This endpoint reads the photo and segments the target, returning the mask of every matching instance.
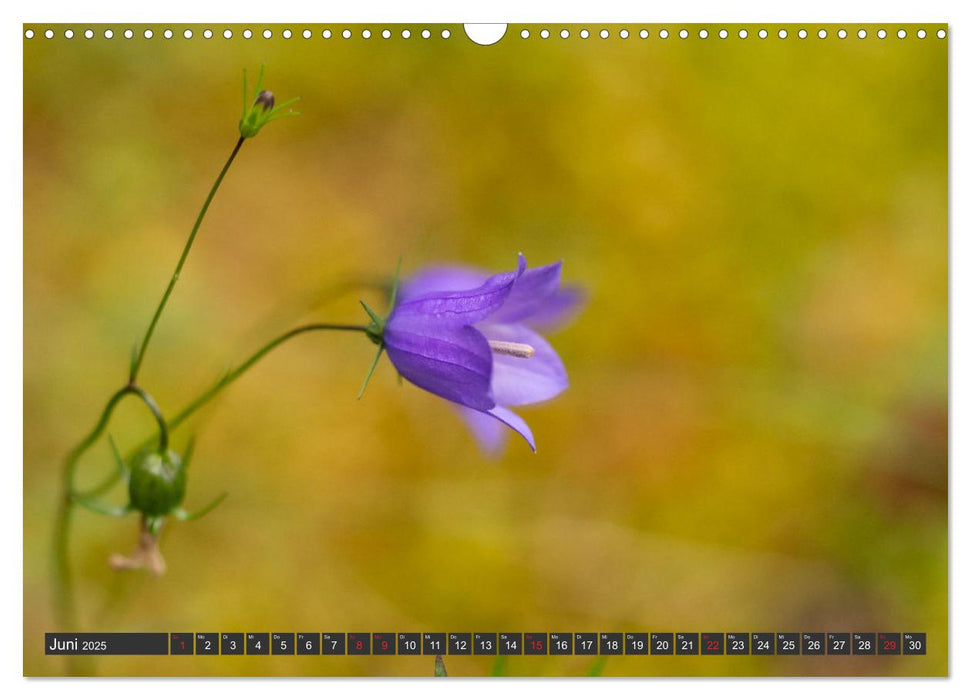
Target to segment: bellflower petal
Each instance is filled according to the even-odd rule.
[[[508,434],[504,423],[487,413],[461,406],[457,409],[461,417],[484,453],[492,455],[498,454],[505,445]]]
[[[527,270],[517,279],[508,297],[502,307],[490,317],[490,322],[503,323],[514,323],[527,320],[543,308],[548,298],[555,293],[559,285],[561,272],[562,261],[545,266]]]
[[[463,291],[478,288],[491,276],[484,271],[469,267],[444,266],[428,268],[421,271],[412,277],[401,282],[398,291],[398,303],[402,303],[437,292],[448,291]]]
[[[435,320],[405,319],[410,322],[393,324],[390,320],[385,329],[383,341],[390,360],[404,378],[423,389],[454,402],[480,410],[489,410],[496,404],[489,393],[492,370],[492,353],[487,341],[481,332],[470,326],[457,326],[433,321]]]
[[[534,438],[530,428],[522,418],[513,412],[501,406],[497,406],[484,413],[503,423],[517,432],[525,439],[534,453],[536,452],[536,447]]]
[[[502,307],[517,280],[526,269],[526,260],[520,254],[519,265],[516,271],[492,276],[477,288],[459,291],[443,291],[435,292],[398,304],[392,312],[388,320],[388,325],[396,324],[400,326],[410,324],[414,319],[433,318],[444,323],[465,324],[470,325],[485,319]]]
[[[534,348],[535,354],[529,359],[493,353],[493,369],[491,385],[492,395],[497,404],[503,406],[516,406],[540,402],[553,398],[567,388],[568,382],[566,371],[558,355],[549,343],[537,333],[521,325],[490,325],[482,325],[480,329],[488,339],[526,344]]]
[[[498,406],[485,412],[462,407],[459,412],[461,416],[483,451],[491,455],[497,455],[505,445],[508,434],[503,426],[508,426],[520,434],[526,441],[534,453],[536,452],[535,440],[529,427],[521,417],[505,408]]]
[[[587,296],[583,289],[578,286],[568,286],[559,289],[545,299],[543,304],[535,308],[529,317],[523,321],[533,328],[539,330],[549,330],[559,328],[571,321],[579,312],[585,303]]]

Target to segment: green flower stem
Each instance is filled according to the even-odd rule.
[[[370,287],[390,295],[391,281],[375,278],[349,277],[332,285],[323,292],[316,293],[312,298],[312,302],[299,304],[292,304],[289,306],[318,306],[330,299],[362,287]],[[119,481],[119,473],[115,470],[91,488],[84,491],[75,491],[74,495],[80,498],[89,499],[98,497],[109,491]],[[179,415],[180,423],[191,415],[201,404],[190,410],[187,406]],[[148,439],[139,447],[147,447],[152,440]]]
[[[206,213],[227,172],[235,159],[246,138],[240,137],[209,192],[200,211],[188,238],[174,272],[155,312],[144,337],[133,358],[130,369],[129,382],[134,383],[136,379],[155,328],[179,277]]]
[[[155,418],[159,428],[159,444],[158,451],[163,452],[168,451],[169,441],[169,430],[165,420],[154,398],[142,389],[134,385],[130,385],[133,391],[145,404],[149,409]]]
[[[309,332],[326,330],[331,331],[348,331],[365,332],[368,327],[360,325],[330,324],[309,324],[296,327],[275,338],[263,346],[237,367],[231,370],[213,385],[176,414],[169,422],[169,427],[172,431],[237,379],[271,351],[291,338]]]
[[[69,540],[72,512],[75,500],[74,480],[80,458],[94,445],[104,432],[116,407],[125,396],[135,395],[150,409],[158,424],[160,433],[159,438],[160,449],[168,449],[168,428],[154,398],[135,384],[129,383],[114,393],[109,399],[97,423],[84,439],[71,451],[66,459],[62,473],[60,498],[55,526],[54,557],[52,571],[56,618],[61,631],[75,631],[77,623],[69,561]]]
[[[159,450],[167,450],[170,432],[239,378],[271,351],[291,338],[310,332],[324,330],[366,332],[367,326],[342,324],[310,324],[296,327],[271,340],[233,369],[174,416],[171,421],[166,422],[154,398],[131,381],[112,395],[95,426],[67,457],[62,474],[61,496],[55,525],[54,562],[52,569],[56,619],[60,630],[71,631],[78,627],[69,558],[69,545],[71,521],[75,499],[83,499],[108,491],[122,475],[117,471],[89,491],[81,493],[74,490],[74,481],[78,462],[103,434],[116,407],[123,398],[129,394],[138,396],[154,415],[159,427]],[[142,347],[143,351],[180,270],[208,203],[242,143],[241,139],[212,190],[194,229],[176,271],[156,314]],[[140,360],[133,365],[133,376],[137,371]],[[152,444],[151,438],[142,447]]]
[[[320,323],[298,326],[278,336],[260,348],[241,364],[230,370],[226,374],[167,421],[169,431],[173,431],[195,413],[240,377],[268,353],[291,338],[313,331],[353,331],[365,333],[367,326],[360,325],[332,324]],[[118,481],[120,475],[115,471],[93,489],[82,495],[90,497],[106,492]],[[132,453],[138,452],[152,443],[151,437],[133,449]]]
[[[228,372],[208,389],[193,400],[167,422],[168,431],[172,431],[219,394],[271,351],[291,338],[305,333],[324,330],[365,332],[368,327],[360,325],[330,324],[309,324],[296,327],[275,338],[260,348],[241,364]],[[115,470],[102,481],[90,490],[83,492],[73,492],[75,497],[84,499],[99,496],[112,488],[122,476]],[[150,438],[137,446],[133,452],[137,452],[150,445],[154,438]]]

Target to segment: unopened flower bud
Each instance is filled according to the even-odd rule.
[[[138,454],[133,461],[129,483],[129,495],[132,507],[149,517],[159,517],[167,515],[181,504],[184,498],[186,489],[186,471],[182,458],[171,449],[163,453],[151,448]]]
[[[244,84],[243,111],[239,123],[239,131],[242,138],[246,139],[256,136],[265,124],[279,118],[298,114],[291,110],[283,112],[283,110],[297,100],[295,99],[290,100],[276,107],[274,94],[270,91],[262,90],[264,70],[262,66],[255,88],[256,96],[250,103],[244,74]]]
[[[259,93],[254,103],[254,106],[261,107],[266,113],[272,110],[275,102],[273,92],[263,90]]]

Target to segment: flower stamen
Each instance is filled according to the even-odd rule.
[[[504,341],[489,340],[488,342],[490,347],[494,353],[527,359],[533,357],[535,353],[535,348],[530,345],[523,343]]]

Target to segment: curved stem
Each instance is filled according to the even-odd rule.
[[[280,345],[293,337],[309,332],[326,330],[366,332],[368,326],[340,324],[325,324],[321,323],[298,326],[278,336],[260,348],[242,363],[229,371],[209,388],[193,400],[166,422],[170,431],[173,431],[206,404],[241,376],[267,354]],[[119,475],[115,471],[96,487],[83,495],[99,495],[107,491],[118,481]],[[143,449],[151,443],[151,438],[135,447],[135,452]]]
[[[133,391],[132,386],[126,386],[113,394],[107,403],[96,425],[88,434],[67,456],[62,474],[61,493],[55,527],[53,574],[53,588],[56,618],[61,631],[73,631],[77,624],[72,592],[72,582],[69,564],[69,537],[71,517],[74,504],[72,497],[73,482],[78,460],[98,439],[106,427],[114,409],[122,398]]]
[[[160,449],[168,449],[168,430],[164,418],[153,397],[136,385],[129,383],[117,391],[110,397],[95,426],[67,456],[62,473],[60,497],[54,535],[54,558],[52,571],[56,618],[62,632],[76,629],[77,621],[73,598],[72,581],[69,562],[69,539],[72,511],[77,495],[85,496],[74,491],[74,480],[80,458],[94,445],[104,432],[117,405],[126,395],[136,395],[150,410],[158,423],[160,431]],[[112,480],[117,481],[117,473]]]
[[[199,229],[211,203],[225,176],[245,140],[244,136],[240,137],[215,181],[206,198],[188,238],[174,272],[155,312],[137,352],[132,361],[129,377],[129,382],[134,383],[136,379],[155,328],[180,275]]]
[[[238,366],[232,369],[211,387],[192,401],[166,423],[153,399],[138,386],[130,384],[117,391],[110,399],[95,427],[68,456],[62,476],[62,491],[55,531],[53,582],[57,620],[62,631],[70,631],[77,627],[68,554],[71,516],[76,497],[86,498],[99,495],[112,487],[120,477],[118,470],[88,492],[76,492],[73,488],[74,476],[78,460],[102,435],[117,404],[127,394],[136,394],[144,401],[158,421],[160,430],[160,449],[167,445],[169,432],[174,429],[240,377],[268,353],[291,338],[310,332],[326,330],[366,332],[367,326],[323,323],[298,326],[278,336],[257,350]],[[149,439],[137,449],[151,444]]]
[[[55,525],[52,578],[56,620],[62,630],[75,629],[77,624],[69,562],[69,538],[74,500],[74,479],[79,459],[102,435],[116,406],[128,394],[137,395],[154,415],[159,427],[159,446],[161,450],[167,450],[169,430],[155,400],[146,392],[136,385],[136,380],[155,329],[176,284],[209,207],[225,176],[236,157],[245,139],[240,137],[212,186],[196,219],[171,278],[155,311],[141,343],[136,347],[131,360],[128,383],[110,397],[96,425],[67,456],[62,473],[61,492]],[[99,492],[111,486],[118,478],[116,475],[95,487],[94,492]]]
[[[263,346],[237,367],[231,370],[213,385],[172,417],[168,424],[170,429],[173,430],[237,379],[266,355],[281,344],[294,337],[305,333],[324,330],[365,332],[368,327],[360,325],[330,324],[309,324],[294,328],[275,338]]]
[[[260,348],[236,368],[232,369],[212,386],[189,403],[166,423],[169,432],[174,430],[192,415],[215,397],[271,351],[291,338],[305,333],[322,330],[366,332],[368,326],[340,324],[325,324],[321,323],[298,326],[278,336]],[[112,488],[122,476],[119,470],[115,470],[91,489],[82,492],[72,491],[67,493],[83,498],[92,498],[103,494]],[[132,452],[138,452],[151,444],[152,437],[137,446]],[[166,441],[169,433],[164,433]],[[73,474],[69,483],[73,484]],[[92,442],[97,439],[97,435]]]
[[[168,427],[160,409],[152,396],[138,386],[130,385],[135,393],[149,409],[155,418],[159,428],[159,451],[163,452],[167,451],[169,443],[169,432]]]

